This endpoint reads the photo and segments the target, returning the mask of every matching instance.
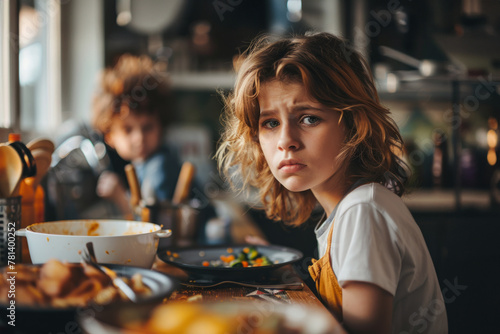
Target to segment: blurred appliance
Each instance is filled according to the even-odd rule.
[[[126,27],[131,30],[148,36],[148,47],[150,54],[154,54],[163,48],[162,32],[168,29],[182,18],[182,14],[185,9],[187,1],[182,0],[116,0],[116,13],[117,11],[116,21],[117,25]]]
[[[180,0],[170,0],[166,1],[162,0],[116,0],[116,6],[117,16],[116,20],[118,25],[126,26],[132,30],[142,33],[149,34],[156,34],[160,33],[174,23],[179,17],[185,6],[186,1]]]
[[[70,126],[66,124],[62,128],[70,128],[68,132],[62,135],[56,142],[56,148],[52,156],[52,165],[43,183],[46,189],[46,220],[60,220],[86,218],[111,218],[117,212],[111,204],[99,198],[96,193],[96,186],[99,175],[110,166],[110,159],[107,153],[106,147],[98,135],[85,124],[75,123]]]

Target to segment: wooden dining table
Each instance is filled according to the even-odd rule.
[[[186,272],[175,266],[168,264],[157,258],[152,269],[166,274],[176,279],[180,283],[177,288],[168,298],[169,301],[213,302],[225,302],[229,301],[242,302],[248,302],[259,301],[278,304],[298,304],[322,312],[332,324],[331,333],[346,333],[339,322],[328,310],[295,270],[292,265],[287,265],[281,268],[277,274],[272,277],[283,277],[282,282],[273,281],[273,283],[302,283],[301,288],[283,289],[270,289],[266,288],[242,286],[235,284],[225,284],[213,287],[207,287],[197,286],[196,281],[191,279]]]

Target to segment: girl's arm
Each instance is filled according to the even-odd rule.
[[[372,334],[383,333],[390,333],[391,331],[393,296],[388,292],[373,284],[364,282],[350,281],[345,283],[342,289],[342,303],[343,323],[349,333],[368,333]]]

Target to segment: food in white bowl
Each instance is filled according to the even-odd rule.
[[[84,249],[87,242],[93,242],[96,258],[98,263],[125,265],[146,268],[151,268],[156,256],[159,239],[171,236],[171,230],[162,230],[161,226],[152,223],[122,220],[89,219],[87,220],[74,220],[47,222],[30,225],[24,229],[16,230],[16,235],[26,237],[31,259],[34,264],[42,264],[51,259],[56,259],[73,263],[77,263],[81,261],[79,252]]]

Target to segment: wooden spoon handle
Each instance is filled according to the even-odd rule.
[[[140,202],[142,197],[141,196],[140,186],[134,166],[131,164],[127,164],[125,167],[125,171],[131,194],[130,203],[133,209],[134,208],[138,206]]]
[[[52,158],[51,153],[43,149],[37,148],[31,150],[32,155],[35,161],[37,167],[37,171],[34,177],[34,181],[32,185],[35,190],[40,183],[43,178],[50,169]]]
[[[192,163],[185,161],[182,166],[181,169],[176,186],[172,200],[173,205],[178,205],[187,199],[196,170],[195,167]]]

